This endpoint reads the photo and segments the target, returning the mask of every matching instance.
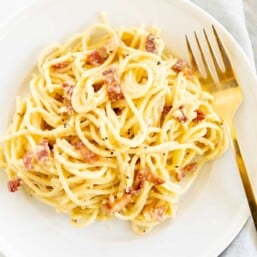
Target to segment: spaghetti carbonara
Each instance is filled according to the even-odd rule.
[[[143,27],[114,29],[106,24],[97,24],[90,27],[83,33],[72,38],[64,45],[53,45],[43,52],[39,60],[37,72],[30,81],[30,94],[24,98],[18,97],[16,110],[0,151],[0,165],[7,173],[9,178],[8,185],[9,191],[14,192],[21,186],[34,197],[52,206],[59,212],[67,213],[75,226],[85,226],[97,220],[105,220],[112,217],[130,221],[134,230],[138,233],[148,232],[156,225],[175,215],[177,207],[178,196],[186,190],[195,178],[199,170],[204,163],[221,155],[226,147],[227,141],[222,122],[212,108],[213,97],[203,90],[196,75],[184,61],[174,58],[166,48],[158,29],[152,28],[149,32]]]

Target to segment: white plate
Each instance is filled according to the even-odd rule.
[[[8,193],[6,185],[7,179],[4,173],[0,172],[0,201],[2,205],[0,213],[0,248],[6,256],[15,257],[54,257],[87,256],[137,256],[140,252],[141,256],[211,257],[217,256],[231,241],[241,229],[249,214],[231,150],[228,151],[221,159],[205,166],[196,182],[182,199],[176,219],[164,223],[150,234],[145,236],[136,236],[125,222],[112,221],[108,223],[95,223],[86,228],[78,229],[71,227],[68,217],[62,214],[56,214],[53,209],[35,201],[22,191],[14,194]],[[214,23],[222,35],[243,88],[244,94],[244,102],[236,116],[236,123],[241,145],[249,171],[253,172],[257,170],[256,160],[257,144],[257,116],[253,114],[257,108],[257,80],[254,72],[245,56],[237,44],[221,25],[207,14],[187,1],[168,0],[132,0],[128,1],[116,0],[75,0],[43,0],[37,2],[24,10],[9,23],[0,33],[0,54],[1,58],[0,87],[0,108],[1,112],[0,133],[4,133],[8,120],[8,115],[13,106],[14,100],[18,87],[22,84],[27,85],[27,77],[37,61],[40,51],[47,45],[56,41],[64,40],[85,28],[96,21],[97,12],[103,10],[107,12],[113,25],[123,25],[156,24],[162,28],[164,37],[167,43],[176,55],[186,59],[184,35],[196,31],[200,31],[202,27],[208,28]]]

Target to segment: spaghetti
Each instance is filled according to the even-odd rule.
[[[30,81],[30,94],[23,99],[17,97],[17,107],[0,152],[0,166],[7,172],[9,179],[8,185],[9,191],[14,192],[22,186],[34,197],[69,215],[73,224],[77,226],[83,226],[93,222],[97,219],[105,220],[111,217],[130,221],[134,230],[138,233],[147,232],[166,219],[175,215],[179,196],[190,186],[203,164],[220,156],[225,150],[227,140],[221,120],[211,107],[213,97],[202,89],[197,77],[186,63],[173,57],[166,49],[157,29],[147,32],[144,27],[115,29],[105,24],[97,24],[88,28],[85,32],[74,37],[64,45],[53,45],[42,53],[38,65],[38,71]]]

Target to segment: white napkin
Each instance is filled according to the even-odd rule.
[[[231,33],[241,46],[249,58],[252,63],[254,64],[253,52],[250,41],[249,36],[245,22],[243,4],[242,0],[190,0],[204,9],[209,13],[215,17],[218,21],[224,25],[227,30]]]
[[[254,66],[254,61],[253,52],[251,44],[245,22],[243,4],[242,0],[190,0],[195,3],[204,9],[209,13],[215,17],[219,22],[223,24],[234,37],[242,47],[245,52]],[[252,219],[249,219],[247,223],[238,236],[233,242],[219,257],[257,257],[257,236]]]

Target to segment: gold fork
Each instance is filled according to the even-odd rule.
[[[201,79],[203,84],[207,85],[205,89],[209,91],[214,97],[214,101],[213,105],[216,112],[223,120],[226,127],[230,135],[235,157],[242,182],[256,229],[257,231],[257,202],[253,187],[242,156],[239,146],[233,119],[235,113],[242,101],[242,92],[236,77],[232,66],[221,39],[213,25],[212,30],[213,34],[225,67],[225,71],[222,71],[218,63],[217,52],[215,52],[214,48],[211,44],[211,40],[204,28],[202,37],[205,42],[204,42],[200,43],[200,38],[195,31],[194,35],[196,44],[196,48],[198,48],[200,54],[198,58],[202,60],[202,63],[206,73]],[[192,68],[199,71],[196,59],[196,55],[193,54],[193,44],[189,40],[188,36],[186,36],[186,43]],[[211,72],[210,65],[211,60],[217,73],[219,81],[216,81]],[[209,51],[209,59],[204,52],[203,43],[205,43],[205,45]]]

